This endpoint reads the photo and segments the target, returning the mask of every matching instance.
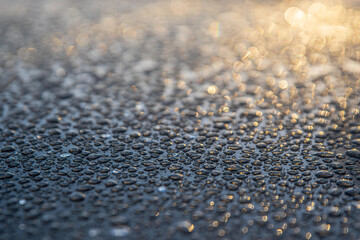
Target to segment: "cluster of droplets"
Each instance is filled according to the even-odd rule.
[[[357,15],[356,11],[337,7],[339,22],[351,30],[341,46],[344,50],[333,53],[327,39],[322,48],[317,47],[318,40],[303,42],[306,35],[312,36],[314,18],[309,15],[320,3],[297,6],[263,7],[253,4],[230,3],[222,5],[215,2],[179,1],[117,5],[109,1],[102,4],[91,2],[86,10],[67,2],[58,5],[50,1],[41,14],[37,8],[17,14],[27,20],[33,12],[38,13],[32,32],[10,17],[1,51],[4,55],[2,72],[5,91],[0,94],[2,105],[0,115],[0,173],[1,189],[0,235],[2,239],[25,238],[131,238],[135,239],[158,238],[182,239],[190,234],[193,239],[237,237],[268,239],[355,238],[360,230],[359,218],[360,200],[358,185],[360,178],[359,173],[360,147],[358,59],[352,55],[357,43],[353,38],[358,28],[352,21]],[[64,15],[58,27],[52,20],[55,9],[61,9]],[[324,16],[319,21],[323,24],[335,24]],[[351,14],[346,18],[340,18],[344,11]]]

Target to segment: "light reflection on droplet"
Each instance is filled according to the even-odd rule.
[[[286,89],[288,86],[288,82],[285,80],[280,80],[279,83],[279,88],[282,89]]]
[[[218,89],[215,85],[212,85],[207,88],[207,92],[210,94],[212,94],[212,95],[217,93]]]
[[[286,21],[291,25],[294,26],[298,25],[299,26],[303,26],[305,22],[306,18],[304,12],[298,8],[296,7],[291,7],[287,9],[284,16]]]

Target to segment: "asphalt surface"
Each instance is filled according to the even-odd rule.
[[[360,109],[360,64],[359,13],[350,6],[304,4],[290,10],[293,5],[280,5],[275,1],[258,4],[238,1],[19,1],[1,1],[0,22],[0,190],[0,239],[276,239],[360,239]]]

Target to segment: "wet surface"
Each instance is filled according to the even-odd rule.
[[[39,1],[35,3],[1,1],[9,8],[1,10],[0,81],[0,239],[360,239],[360,197],[359,193],[360,127],[359,94],[360,42],[357,10],[339,4],[305,3],[299,6],[232,2],[170,1],[149,3],[144,1],[101,2]]]

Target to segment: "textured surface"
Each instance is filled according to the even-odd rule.
[[[359,68],[358,12],[336,5],[303,5],[291,9],[291,5],[264,4],[260,5],[227,1],[170,1],[150,3],[146,1],[76,1],[30,1],[1,1],[0,18],[1,22],[0,57],[0,239],[304,239],[360,239],[359,161],[360,157]]]

